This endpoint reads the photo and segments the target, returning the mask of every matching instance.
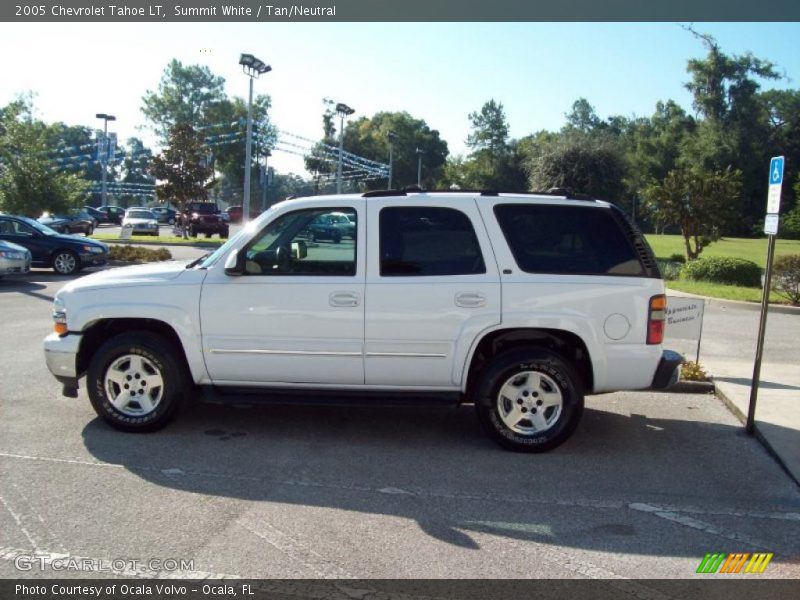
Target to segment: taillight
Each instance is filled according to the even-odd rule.
[[[647,345],[654,345],[663,343],[666,318],[666,309],[667,305],[666,296],[662,294],[651,297],[649,304],[647,336]]]

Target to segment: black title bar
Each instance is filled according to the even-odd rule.
[[[37,0],[27,1],[4,0],[0,5],[0,21],[17,22],[325,22],[499,22],[509,21],[552,22],[558,21],[569,22],[703,21],[707,22],[736,21],[768,22],[773,21],[800,21],[800,2],[792,0],[621,0],[312,0],[308,3],[262,0],[155,0],[151,1],[135,0],[104,1],[82,0]]]

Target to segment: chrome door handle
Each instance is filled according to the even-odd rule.
[[[329,295],[329,305],[336,307],[354,307],[359,305],[360,301],[360,295],[354,292],[345,292],[341,291],[339,292],[334,292]]]
[[[456,295],[455,300],[455,304],[460,307],[471,308],[481,307],[486,305],[487,300],[484,294],[475,292],[463,292]]]

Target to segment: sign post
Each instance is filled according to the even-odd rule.
[[[764,231],[768,236],[768,248],[757,344],[746,425],[746,432],[752,436],[754,429],[755,411],[757,400],[764,341],[771,285],[771,277],[776,235],[778,231],[778,226],[781,194],[784,168],[784,156],[772,158],[770,162],[767,208]]]

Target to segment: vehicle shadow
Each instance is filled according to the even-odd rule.
[[[689,542],[678,524],[631,508],[631,503],[657,504],[677,499],[701,507],[725,497],[731,506],[754,510],[800,510],[800,494],[755,440],[742,434],[739,426],[691,420],[691,409],[704,402],[717,402],[712,396],[664,397],[663,401],[686,404],[687,419],[654,419],[641,414],[624,415],[588,408],[575,436],[551,453],[535,455],[504,452],[484,436],[471,406],[452,408],[352,408],[281,406],[244,408],[204,404],[193,405],[169,428],[150,435],[117,433],[97,418],[86,425],[82,433],[86,448],[98,461],[121,465],[143,480],[168,488],[212,496],[327,508],[413,519],[430,537],[468,550],[480,547],[474,533],[596,550],[677,556],[702,556],[703,548]],[[661,544],[644,543],[655,529],[663,528]],[[775,526],[800,528],[796,523],[778,522]],[[602,526],[585,511],[600,515]]]
[[[759,387],[764,389],[787,390],[800,390],[800,386],[780,383],[769,381],[767,381],[763,380],[759,380]],[[724,382],[747,386],[749,387],[752,383],[752,378],[748,377],[726,377],[714,376],[714,380]]]

